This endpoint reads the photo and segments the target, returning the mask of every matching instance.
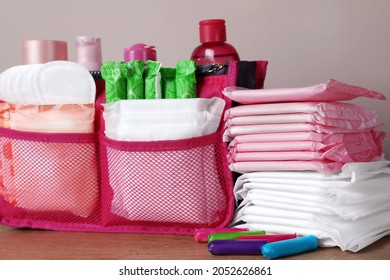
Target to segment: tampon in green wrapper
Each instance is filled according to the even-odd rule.
[[[168,99],[175,99],[176,97],[176,69],[174,68],[162,68],[160,69],[161,77],[161,90],[163,98]]]
[[[147,66],[145,77],[145,98],[148,99],[160,99],[162,98],[161,91],[161,75],[160,73],[161,63],[154,61],[148,61],[146,62]]]
[[[269,259],[273,259],[280,258],[286,256],[294,255],[316,250],[318,247],[318,239],[312,235],[307,236],[274,242],[266,244],[262,247],[261,251],[264,256]]]
[[[236,239],[240,236],[249,235],[258,235],[265,234],[265,231],[241,231],[239,232],[228,232],[216,233],[210,234],[208,238],[208,242],[214,241],[217,240],[232,240]]]
[[[144,99],[145,96],[144,91],[144,81],[143,77],[145,65],[146,64],[142,61],[138,60],[135,60],[125,63],[127,70],[127,76],[126,74],[127,82],[127,99]]]
[[[109,103],[121,100],[127,99],[126,84],[126,78],[127,70],[125,64],[121,62],[111,61],[107,61],[102,64],[101,71],[102,78],[105,80],[106,94],[106,103]]]
[[[182,60],[177,62],[176,69],[176,94],[177,98],[197,98],[196,89],[196,63],[191,60]]]

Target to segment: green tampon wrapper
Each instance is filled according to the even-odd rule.
[[[161,77],[161,84],[162,94],[163,98],[168,99],[175,99],[176,97],[176,69],[174,68],[162,68],[160,69]]]
[[[143,77],[145,65],[146,64],[142,61],[138,60],[134,60],[126,63],[127,73],[127,99],[144,99],[145,95],[144,92],[144,81]]]
[[[105,80],[106,94],[106,103],[109,103],[121,100],[127,99],[126,85],[127,81],[126,80],[127,70],[125,64],[121,62],[111,61],[107,61],[102,64],[101,71],[102,78]]]
[[[208,238],[208,242],[214,241],[217,240],[234,240],[238,238],[239,236],[258,235],[263,235],[267,232],[263,231],[243,231],[241,232],[230,232],[216,233],[210,234]]]
[[[176,69],[176,94],[177,98],[197,98],[196,89],[196,63],[191,60],[182,60],[177,62]]]
[[[162,98],[161,93],[161,75],[160,73],[161,63],[154,61],[147,61],[146,64],[147,64],[147,68],[145,76],[145,98],[148,99],[158,99]]]

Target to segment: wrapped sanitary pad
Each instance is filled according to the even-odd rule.
[[[103,105],[104,109],[103,115],[105,122],[105,132],[106,136],[114,140],[129,141],[146,141],[173,140],[184,139],[212,134],[217,131],[220,124],[225,104],[224,100],[215,97],[210,99],[169,99],[147,100],[127,100]]]
[[[385,96],[380,93],[371,90],[356,86],[354,86],[331,79],[327,82],[307,87],[299,88],[260,89],[254,89],[250,90],[233,87],[228,87],[223,90],[223,94],[232,100],[242,104],[269,103],[284,102],[307,101],[344,101],[351,100],[358,97],[365,97],[385,100]]]

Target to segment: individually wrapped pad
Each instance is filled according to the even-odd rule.
[[[269,133],[274,133],[297,132],[312,132],[328,134],[338,133],[348,133],[365,132],[370,131],[367,129],[366,131],[358,129],[346,129],[340,128],[321,125],[306,123],[289,123],[287,124],[273,124],[251,125],[233,126],[225,130],[224,135],[224,141],[231,141],[235,136],[239,135],[243,135]]]
[[[369,122],[376,118],[376,112],[364,108],[358,105],[354,104],[339,102],[292,102],[290,103],[286,103],[280,104],[276,103],[266,104],[240,105],[229,109],[225,112],[225,120],[235,117],[270,115],[277,114],[277,115],[284,114],[291,114],[298,113],[315,114],[321,117],[326,118],[361,121],[365,122]]]
[[[286,114],[264,115],[256,116],[234,117],[226,121],[225,127],[229,128],[233,126],[249,125],[270,124],[297,123],[307,123],[318,124],[328,126],[349,129],[364,129],[371,128],[376,126],[376,119],[366,120],[351,120],[339,119],[324,117],[316,113],[307,114],[301,113],[297,113],[295,114]]]
[[[343,163],[336,162],[332,162],[323,160],[324,161],[265,161],[257,162],[253,161],[249,162],[236,162],[229,165],[230,170],[235,172],[242,173],[262,171],[299,171],[317,171],[321,173],[333,173],[341,171]]]
[[[172,112],[179,113],[186,113],[184,112],[193,113],[206,111],[214,115],[220,115],[223,111],[223,107],[221,110],[221,105],[224,101],[219,98],[213,97],[215,98],[199,98],[188,100],[183,99],[169,100],[160,100],[156,101],[146,100],[127,100],[108,104],[104,104],[104,112],[108,113],[129,114],[127,113],[136,114],[144,114],[147,112],[151,112],[157,114],[171,114]]]
[[[229,149],[228,157],[230,162],[251,161],[295,160],[322,160],[326,159],[334,161],[346,163],[349,162],[368,162],[381,159],[382,155],[382,150],[381,143],[376,143],[369,133],[368,137],[354,140],[356,142],[343,143],[327,145],[321,144],[317,142],[303,141],[298,142],[248,143],[238,144],[234,147]]]
[[[96,88],[95,83],[89,72],[79,64],[67,61],[55,61],[44,64],[21,65],[9,68],[0,75],[0,99],[7,103],[18,104],[47,105],[72,104],[91,104],[95,102]]]
[[[129,141],[146,141],[169,140],[176,140],[202,136],[216,132],[220,124],[222,114],[225,104],[223,100],[219,98],[213,98],[211,99],[170,99],[148,100],[140,100],[124,101],[114,104],[104,104],[104,111],[103,116],[105,120],[106,128],[105,132],[108,137],[116,140]]]
[[[335,133],[331,134],[312,132],[292,132],[266,133],[258,134],[236,135],[233,140],[228,144],[231,146],[236,146],[237,144],[248,143],[268,143],[279,142],[277,143],[286,142],[306,141],[315,142],[319,142],[326,145],[331,145],[341,143],[347,144],[351,144],[362,141],[358,139],[366,140],[371,138],[375,140],[378,146],[378,141],[381,137],[382,133],[371,130],[371,131],[348,133]]]
[[[232,100],[242,104],[270,103],[279,102],[311,101],[344,101],[351,100],[358,97],[365,97],[386,100],[385,96],[381,93],[360,87],[350,85],[332,79],[327,82],[307,87],[299,88],[260,89],[242,89],[234,87],[228,87],[223,90],[223,94]]]

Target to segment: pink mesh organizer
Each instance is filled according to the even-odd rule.
[[[142,142],[124,142],[108,139],[104,135],[95,133],[85,134],[57,134],[22,132],[0,127],[0,223],[11,226],[55,230],[140,233],[193,234],[194,229],[202,227],[222,227],[228,225],[233,215],[234,206],[232,173],[228,168],[226,143],[222,143],[222,125],[218,132],[210,135],[189,139],[170,141]],[[209,71],[216,65],[209,65],[197,73],[197,87],[198,97],[207,98],[213,96],[225,98],[229,109],[232,102],[222,95],[222,89],[227,86],[239,86],[249,88],[263,88],[268,61],[233,62],[217,71]],[[104,84],[98,82],[96,108],[104,101]],[[100,113],[97,109],[95,124],[99,131],[104,131]]]
[[[137,232],[191,234],[195,228],[226,226],[233,215],[232,181],[226,158],[226,147],[222,142],[220,132],[211,135],[185,140],[150,142],[122,142],[111,140],[102,135],[92,134],[54,134],[23,132],[0,128],[0,223],[11,226],[57,230],[114,232]]]

